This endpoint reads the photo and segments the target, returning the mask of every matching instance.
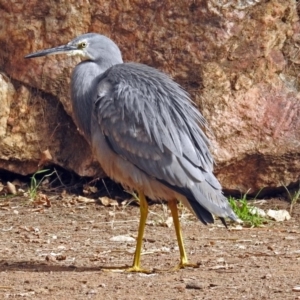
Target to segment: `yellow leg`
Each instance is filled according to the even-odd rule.
[[[177,202],[176,200],[173,200],[168,202],[169,208],[170,208],[173,219],[174,225],[178,243],[180,254],[180,261],[179,265],[174,269],[177,270],[186,267],[198,267],[198,265],[193,264],[189,264],[184,246],[184,244],[178,215]]]
[[[126,270],[129,272],[135,272],[150,273],[150,271],[141,268],[140,265],[140,259],[142,247],[142,243],[144,234],[145,226],[148,213],[148,204],[145,197],[144,193],[140,192],[139,191],[140,209],[140,221],[139,225],[137,242],[136,247],[133,263],[133,266]]]

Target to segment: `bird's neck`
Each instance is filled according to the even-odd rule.
[[[97,96],[97,91],[98,77],[108,69],[114,65],[121,63],[123,63],[121,55],[112,55],[108,53],[106,58],[104,54],[99,61],[84,61],[77,65],[74,70],[72,76],[71,95],[73,110],[73,114],[75,118],[75,122],[78,127],[82,132],[87,140],[90,142],[91,136],[91,122],[92,116],[93,102]]]
[[[114,65],[123,63],[122,57],[120,56],[106,55],[108,56],[103,55],[99,60],[94,62],[98,66],[99,70],[99,76],[102,72],[103,73],[108,69],[112,67]]]
[[[97,84],[96,80],[98,76],[102,74],[106,70],[100,68],[98,64],[92,61],[84,61],[77,65],[73,71],[72,77],[71,92],[72,107],[76,125],[88,141],[90,141],[91,134],[90,131],[91,118],[93,105],[93,100],[96,96],[97,88],[96,90]]]

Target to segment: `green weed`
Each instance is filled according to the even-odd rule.
[[[267,222],[267,221],[268,220],[261,216],[256,212],[255,211],[255,207],[249,204],[246,198],[247,194],[246,194],[240,199],[236,199],[230,196],[228,199],[231,206],[236,215],[243,221],[243,225],[249,227],[258,227]]]
[[[52,173],[44,175],[39,181],[36,177],[36,176],[50,171],[49,169],[45,169],[43,170],[39,170],[32,175],[30,182],[30,186],[28,192],[30,200],[33,201],[35,200],[37,195],[38,189],[40,185],[43,181],[46,178],[52,176],[55,172],[54,170]]]
[[[291,216],[294,205],[298,202],[299,199],[300,201],[300,187],[299,185],[299,189],[291,193],[285,185],[283,185],[287,192],[288,197],[291,203],[290,206],[290,214]]]

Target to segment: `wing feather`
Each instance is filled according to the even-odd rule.
[[[99,78],[98,97],[95,102],[96,112],[96,117],[100,127],[113,151],[147,174],[187,197],[190,202],[191,206],[202,221],[208,222],[212,221],[209,212],[223,217],[235,217],[221,191],[221,186],[212,173],[213,165],[213,160],[208,148],[209,144],[207,139],[199,125],[206,126],[205,120],[193,105],[187,94],[174,82],[165,75],[152,68],[137,64],[123,64],[112,67]]]

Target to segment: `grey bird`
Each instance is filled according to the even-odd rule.
[[[143,237],[148,210],[146,196],[154,200],[161,199],[167,200],[173,219],[180,252],[180,262],[176,269],[191,265],[188,261],[183,242],[177,210],[177,199],[187,207],[205,224],[214,222],[213,215],[218,216],[226,226],[224,218],[228,217],[234,221],[239,221],[222,192],[221,185],[213,174],[213,159],[209,149],[209,141],[201,128],[207,127],[207,123],[186,92],[168,76],[154,68],[138,63],[124,63],[118,46],[108,37],[94,33],[82,34],[65,45],[29,54],[25,58],[31,58],[63,53],[81,56],[85,59],[73,69],[71,84],[71,99],[76,124],[91,146],[95,156],[108,176],[125,187],[138,192],[140,203],[140,221],[136,248],[133,264],[128,270],[134,272],[148,272],[140,267],[140,258]]]

